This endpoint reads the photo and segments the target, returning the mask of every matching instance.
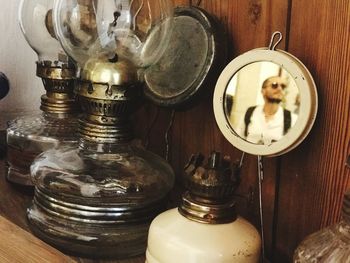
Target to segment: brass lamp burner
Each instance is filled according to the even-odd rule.
[[[104,143],[114,143],[124,141],[129,141],[132,137],[132,133],[128,121],[128,117],[135,109],[141,94],[141,86],[137,79],[137,73],[135,67],[130,63],[126,61],[110,62],[102,62],[92,58],[86,65],[82,74],[82,81],[80,81],[78,94],[80,103],[85,114],[84,120],[80,121],[80,126],[79,130],[82,137],[89,141]]]
[[[203,156],[199,154],[192,156],[189,163],[185,167],[185,184],[189,191],[183,194],[181,205],[179,207],[179,211],[182,215],[191,220],[202,223],[213,224],[219,224],[233,222],[237,217],[235,206],[235,202],[233,198],[234,193],[240,182],[239,169],[238,167],[230,165],[229,157],[225,157],[221,160],[220,153],[214,152],[209,156],[208,164],[202,166]]]
[[[74,89],[76,69],[72,66],[67,64],[63,64],[60,67],[57,63],[49,61],[45,61],[43,62],[37,62],[37,76],[41,78],[47,94],[42,95],[41,100],[41,105],[40,109],[46,112],[50,113],[69,114],[78,112],[79,108],[75,99]]]

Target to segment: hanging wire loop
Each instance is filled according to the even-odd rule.
[[[282,40],[283,38],[282,33],[280,31],[276,31],[272,34],[270,42],[268,49],[269,47],[269,50],[275,50],[276,48]]]

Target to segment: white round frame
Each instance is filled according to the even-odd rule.
[[[255,49],[247,52],[239,56],[229,63],[220,75],[215,88],[213,100],[214,115],[219,128],[227,140],[235,147],[243,151],[254,155],[267,156],[275,156],[283,154],[293,149],[303,141],[313,126],[316,116],[318,104],[316,86],[310,73],[304,65],[295,57],[287,52],[280,50],[265,49]],[[238,71],[247,65],[258,61],[263,61],[272,62],[279,65],[289,73],[295,81],[300,93],[300,107],[298,119],[295,124],[287,134],[280,140],[269,145],[262,145],[249,142],[237,135],[231,126],[226,116],[224,106],[226,90],[231,79]]]

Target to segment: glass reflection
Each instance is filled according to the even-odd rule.
[[[269,145],[279,140],[293,127],[296,122],[298,117],[300,97],[299,90],[294,80],[290,74],[279,65],[271,62],[263,61],[249,64],[238,71],[231,79],[225,92],[225,110],[226,116],[233,130],[241,137],[251,143]]]

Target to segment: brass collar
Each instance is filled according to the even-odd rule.
[[[41,105],[40,109],[45,112],[50,113],[66,114],[70,114],[79,112],[79,106],[75,99],[74,89],[75,83],[75,71],[74,67],[69,67],[68,64],[64,64],[61,66],[56,65],[50,61],[43,62],[37,62],[37,76],[41,78],[47,94],[41,96]]]
[[[180,213],[184,216],[189,219],[200,223],[213,224],[220,224],[229,223],[235,221],[237,217],[235,206],[235,202],[232,200],[222,202],[214,203],[207,203],[202,200],[196,199],[188,192],[184,193],[182,198],[182,202],[178,209]]]

